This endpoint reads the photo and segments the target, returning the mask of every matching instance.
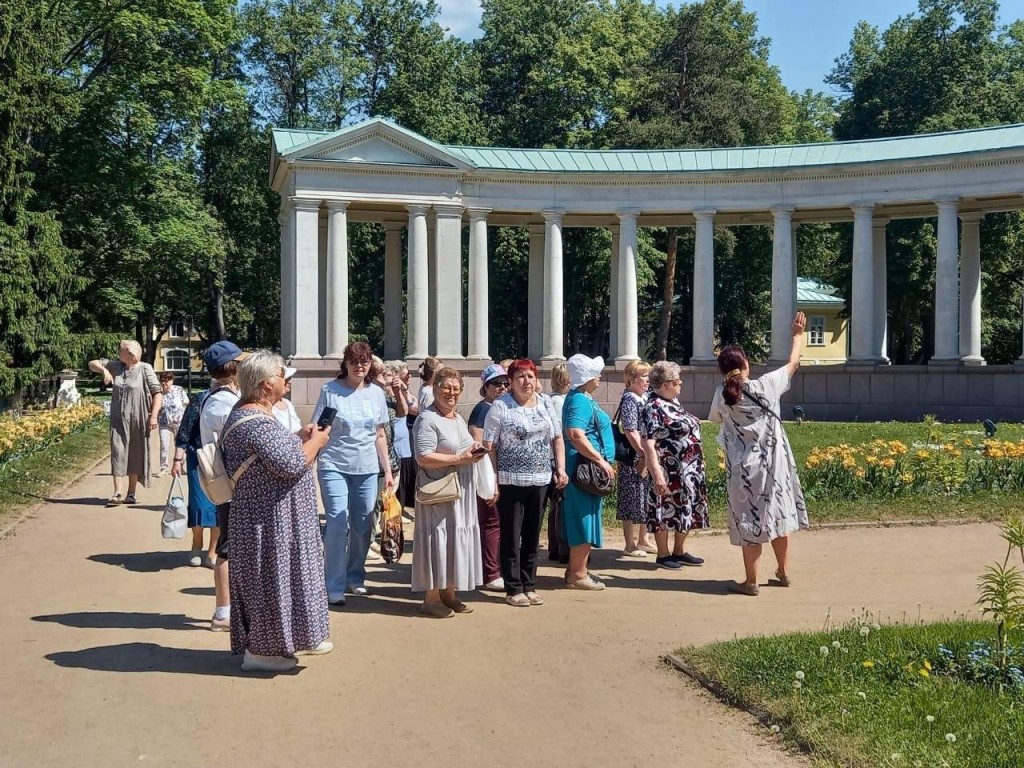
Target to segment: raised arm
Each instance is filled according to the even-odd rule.
[[[804,312],[798,311],[794,319],[792,327],[792,343],[790,355],[786,366],[790,379],[795,374],[800,364],[800,359],[805,340],[806,317]]]
[[[109,385],[113,382],[113,378],[110,372],[106,366],[107,361],[100,359],[96,359],[88,362],[88,369],[94,373],[101,374],[105,385]]]

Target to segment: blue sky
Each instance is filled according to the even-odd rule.
[[[883,29],[899,16],[917,11],[917,0],[745,0],[745,6],[758,14],[760,33],[772,40],[770,59],[779,68],[784,82],[791,89],[801,91],[805,89],[830,90],[824,83],[824,78],[832,68],[835,58],[846,51],[854,28],[858,21],[864,20]],[[480,11],[478,0],[436,0],[441,9],[441,22],[454,34],[469,40],[478,36]],[[1001,23],[1024,17],[1024,0],[1002,0],[1001,5]],[[659,0],[659,5],[669,4]]]

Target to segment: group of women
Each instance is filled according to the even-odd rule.
[[[592,549],[603,545],[602,495],[619,467],[618,514],[624,525],[627,556],[642,558],[653,552],[660,567],[675,569],[704,562],[684,548],[688,532],[708,526],[708,506],[699,421],[680,404],[681,371],[674,362],[632,363],[626,370],[626,389],[615,419],[621,434],[618,456],[612,422],[594,399],[604,368],[603,358],[575,355],[552,375],[553,394],[544,394],[535,364],[525,358],[487,367],[482,376],[481,400],[467,423],[457,410],[465,386],[461,372],[432,359],[424,362],[419,398],[408,392],[408,372],[378,364],[364,341],[346,346],[339,375],[322,388],[311,423],[302,425],[285,399],[292,373],[280,356],[265,349],[245,354],[229,342],[216,342],[205,354],[215,385],[189,402],[180,420],[173,473],[197,477],[196,450],[211,442],[218,443],[234,490],[230,503],[193,514],[195,555],[201,553],[203,528],[214,528],[206,559],[216,556],[217,606],[212,628],[230,630],[232,651],[243,655],[242,669],[280,672],[296,666],[296,655],[330,653],[328,603],[343,604],[347,594],[367,595],[365,563],[373,537],[373,511],[381,492],[394,492],[399,476],[416,509],[411,589],[424,595],[420,613],[435,619],[473,612],[457,594],[483,586],[504,592],[508,606],[529,607],[545,603],[537,588],[536,560],[545,506],[560,513],[549,524],[553,558],[567,559],[563,582],[567,588],[600,592],[606,585],[587,568]],[[805,320],[800,312],[794,320],[792,352],[788,364],[754,381],[741,347],[726,347],[718,358],[724,380],[711,405],[710,419],[723,424],[719,439],[727,460],[730,541],[743,548],[745,578],[732,591],[755,596],[762,544],[771,543],[777,559],[776,581],[788,587],[788,535],[808,522],[793,456],[778,416],[779,401],[799,363]],[[111,433],[116,504],[126,476],[131,497],[138,481],[148,482],[148,454],[132,463],[122,447],[156,426],[161,387],[138,361],[140,351],[125,343],[119,365],[97,360],[92,366],[116,387]],[[411,456],[399,456],[402,438],[396,424],[414,416],[411,434],[405,433]],[[314,463],[327,516],[323,532],[319,524]],[[232,569],[227,569],[229,538]]]

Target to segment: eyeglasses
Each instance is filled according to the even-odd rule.
[[[509,380],[505,379],[498,379],[487,382],[487,386],[493,386],[497,388],[509,388],[510,384]]]
[[[371,361],[367,359],[350,359],[345,361],[347,365],[354,367],[368,367],[371,363]]]
[[[461,387],[454,387],[447,386],[439,388],[439,391],[445,394],[453,394],[457,395],[461,394]]]

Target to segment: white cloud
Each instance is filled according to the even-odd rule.
[[[480,24],[481,11],[479,0],[437,0],[437,4],[440,9],[440,22],[443,27],[447,27],[452,34],[466,40],[474,39],[480,35],[479,22]]]

